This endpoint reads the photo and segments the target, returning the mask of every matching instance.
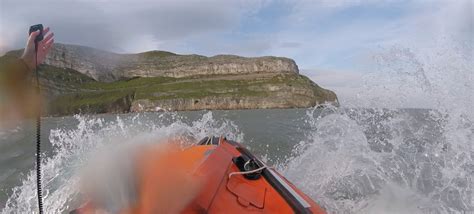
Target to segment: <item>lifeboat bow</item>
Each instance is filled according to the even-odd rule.
[[[188,169],[188,174],[194,176],[192,180],[200,181],[200,187],[180,211],[182,213],[308,213],[321,214],[326,212],[320,206],[274,169],[256,157],[242,145],[222,137],[206,137],[197,143],[174,154],[167,154],[174,158],[172,167],[166,170],[172,170],[180,166],[189,166],[184,168]],[[149,193],[151,189],[167,189],[166,184],[161,184],[162,188],[156,188],[164,180],[152,178],[144,182],[156,187],[155,188],[143,187]],[[78,208],[71,213],[95,213],[86,211],[94,210],[90,203]],[[159,162],[147,160],[152,165],[147,167],[148,172],[160,171]],[[138,206],[130,211],[121,213],[143,213],[143,207]],[[141,200],[150,201],[148,196]],[[152,197],[151,203],[157,199]],[[150,156],[157,156],[153,152]],[[148,179],[153,176],[144,176]]]

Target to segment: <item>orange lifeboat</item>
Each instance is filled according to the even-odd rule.
[[[189,204],[185,206],[181,213],[313,213],[317,214],[326,213],[321,207],[276,171],[257,158],[243,146],[239,143],[222,138],[212,137],[206,137],[196,145],[190,147],[180,151],[179,157],[180,165],[192,166],[192,174],[202,180],[199,190]],[[93,206],[89,204],[87,204],[81,208],[75,210],[71,213],[89,213]],[[139,209],[131,209],[131,211],[119,213],[159,213],[161,212]],[[152,189],[148,187],[144,189]]]

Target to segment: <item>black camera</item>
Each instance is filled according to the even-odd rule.
[[[35,42],[38,42],[43,40],[43,26],[42,24],[39,24],[31,26],[29,30],[29,34],[38,30],[40,31],[40,34],[36,37]]]

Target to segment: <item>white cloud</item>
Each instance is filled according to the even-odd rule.
[[[230,31],[238,25],[242,16],[260,5],[256,3],[246,7],[241,6],[248,1],[241,1],[197,0],[173,1],[169,0],[153,1],[146,0],[130,1],[121,0],[113,1],[70,0],[71,1],[53,0],[41,1],[1,0],[0,33],[8,49],[22,47],[25,39],[25,32],[32,23],[42,23],[52,27],[59,42],[82,44],[115,51],[137,51],[144,43],[150,45],[149,49],[156,49],[163,42],[182,40],[199,34]],[[131,43],[138,43],[137,47],[132,47]],[[143,35],[147,35],[145,39]]]

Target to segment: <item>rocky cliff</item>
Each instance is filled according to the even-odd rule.
[[[263,73],[298,73],[298,68],[295,62],[291,59],[279,57],[263,57],[249,58],[231,55],[220,55],[211,57],[207,57],[198,55],[180,55],[164,51],[153,51],[136,54],[118,54],[81,46],[60,44],[56,44],[47,59],[45,63],[57,67],[73,69],[89,76],[99,81],[105,81],[110,82],[125,78],[142,77],[156,77],[160,76],[177,78],[208,75],[233,75]]]
[[[118,54],[87,47],[72,45],[57,44],[41,69],[41,81],[49,101],[48,114],[53,115],[64,115],[78,113],[108,113],[171,110],[238,109],[277,108],[303,108],[315,106],[325,103],[338,104],[337,98],[334,92],[322,88],[305,76],[300,75],[296,63],[291,59],[279,57],[262,57],[250,58],[228,55],[221,55],[210,57],[195,55],[180,55],[163,51],[153,51],[135,54]],[[8,53],[7,55],[19,55],[20,50]]]
[[[54,44],[53,48],[45,61],[45,64],[61,68],[66,68],[74,70],[93,78],[94,79],[100,81],[114,81],[121,77],[116,71],[121,59],[121,55],[88,47],[74,45]]]

